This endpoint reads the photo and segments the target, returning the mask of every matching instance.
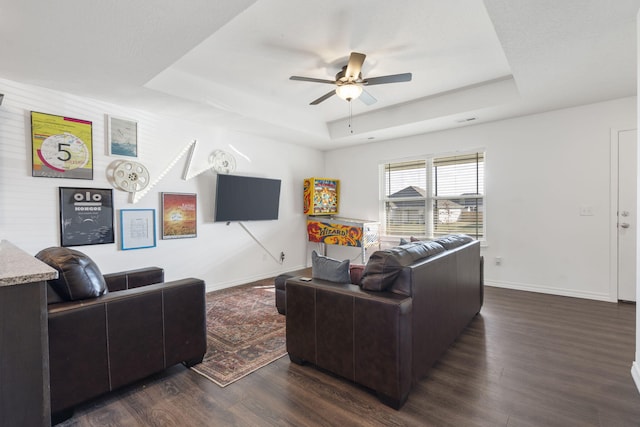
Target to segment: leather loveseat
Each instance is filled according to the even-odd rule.
[[[465,235],[453,235],[426,242],[414,242],[394,248],[373,253],[365,267],[360,284],[346,283],[341,284],[317,279],[307,282],[292,278],[286,281],[286,336],[287,348],[291,361],[301,364],[307,362],[339,375],[375,391],[382,402],[397,409],[405,403],[413,382],[425,376],[431,367],[457,338],[471,320],[481,309],[483,297],[482,260],[480,253],[480,243]]]
[[[164,283],[164,272],[162,268],[153,267],[101,275],[96,265],[85,255],[78,251],[57,247],[43,250],[35,256],[59,271],[59,279],[48,282],[48,321],[51,409],[53,423],[58,422],[72,415],[73,407],[85,401],[153,374],[179,363],[191,366],[201,362],[206,351],[205,284],[202,280],[191,278]]]

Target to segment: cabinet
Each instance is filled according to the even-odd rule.
[[[29,426],[50,426],[49,364],[46,295],[46,280],[56,278],[58,274],[55,270],[6,241],[0,241],[0,248],[0,427]]]
[[[356,219],[336,217],[309,216],[307,220],[307,231],[308,241],[318,243],[334,245],[357,247],[361,249],[362,255],[362,262],[365,263],[367,251],[371,249],[379,249],[379,222]]]

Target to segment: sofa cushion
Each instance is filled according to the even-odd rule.
[[[314,250],[312,253],[312,277],[316,279],[326,280],[338,283],[351,283],[351,280],[349,272],[350,261],[348,260],[341,261],[321,255],[320,255]]]
[[[438,242],[448,250],[461,246],[470,242],[474,240],[472,237],[464,234],[451,234],[453,235],[448,235],[433,239],[433,241]]]
[[[400,238],[400,242],[399,245],[401,246],[409,243],[414,242],[422,241],[422,239],[412,236],[410,236],[408,241],[406,238]]]
[[[52,304],[60,303],[61,302],[65,302],[66,300],[61,297],[54,289],[50,282],[52,281],[47,281],[46,291],[47,297],[47,305]]]
[[[445,251],[445,248],[437,242],[431,241],[419,241],[384,250],[377,251],[373,253],[366,264],[360,284],[363,289],[374,291],[383,291],[388,289],[394,282],[402,268],[420,260],[428,258],[434,255]]]
[[[55,292],[63,299],[67,301],[81,300],[100,296],[108,292],[104,278],[97,265],[86,255],[79,251],[63,247],[50,247],[39,252],[34,256],[58,271],[58,278],[53,280],[49,280],[48,283]]]

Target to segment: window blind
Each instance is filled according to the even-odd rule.
[[[484,153],[476,152],[459,155],[384,164],[384,193],[383,197],[386,231],[386,235],[411,236],[435,236],[454,233],[464,233],[479,238],[484,238]]]
[[[448,196],[475,195],[484,193],[484,153],[475,153],[470,155],[438,158],[433,159],[432,178],[434,181],[434,196]]]
[[[432,176],[434,193],[433,194],[433,235],[442,235],[456,233],[468,234],[476,238],[484,238],[484,211],[483,207],[484,191],[484,153],[470,153],[470,154],[433,158]]]
[[[389,164],[385,165],[385,223],[387,235],[425,235],[425,230],[427,183],[426,160],[413,161]]]
[[[418,161],[404,162],[385,165],[385,195],[388,197],[399,197],[393,195],[410,187],[421,188],[424,192],[426,189],[426,160],[420,160]]]

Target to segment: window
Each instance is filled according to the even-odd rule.
[[[478,239],[484,239],[484,152],[472,153],[385,164],[383,169],[384,189],[382,200],[384,207],[384,222],[386,235],[401,236],[422,236],[431,237],[454,233],[466,233]]]

